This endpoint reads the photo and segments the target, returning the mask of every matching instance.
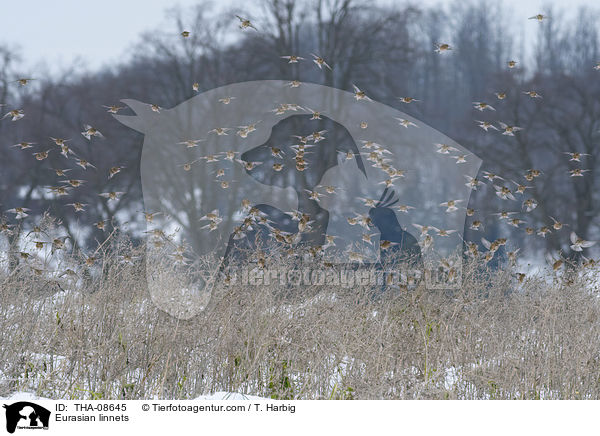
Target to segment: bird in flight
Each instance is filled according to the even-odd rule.
[[[30,78],[20,78],[14,81],[21,85],[19,86],[24,86],[36,79]]]
[[[321,70],[323,66],[324,66],[330,70],[332,70],[331,66],[328,64],[326,62],[323,58],[313,53],[310,54],[314,57],[313,61]]]
[[[251,28],[255,30],[257,30],[255,26],[252,24],[250,20],[242,17],[238,15],[234,15],[239,19],[240,22],[239,27],[240,29],[245,30]]]
[[[570,240],[572,244],[571,246],[569,247],[575,251],[581,252],[584,248],[588,248],[594,245],[595,245],[596,241],[587,241],[582,238],[579,237],[575,232],[571,232],[570,236]]]
[[[478,120],[475,120],[475,121],[480,124],[478,126],[487,132],[490,128],[494,130],[498,130],[498,128],[494,126],[491,122]]]
[[[411,126],[418,127],[418,125],[413,122],[406,119],[396,117],[395,119],[399,121],[400,125],[406,128],[410,127]]]
[[[545,15],[541,14],[537,14],[533,16],[528,18],[530,20],[536,20],[539,22],[541,22],[545,20],[549,19],[549,17]]]
[[[365,92],[360,90],[357,86],[353,84],[354,94],[355,99],[358,100],[363,100],[372,101],[365,93]]]
[[[113,114],[117,114],[119,111],[120,110],[125,108],[123,106],[111,105],[108,106],[104,105],[103,106],[103,107],[107,109],[107,112]]]
[[[570,156],[569,162],[570,161],[575,161],[580,162],[581,157],[584,156],[589,156],[591,155],[587,153],[573,152],[564,152],[564,154],[566,154]]]
[[[494,108],[490,105],[488,103],[482,102],[473,102],[474,108],[480,111],[489,110],[495,111],[495,108]]]
[[[411,97],[399,97],[399,100],[404,103],[409,104],[413,102],[416,102],[421,101]]]
[[[9,117],[11,117],[11,121],[16,121],[22,119],[25,115],[24,111],[21,109],[15,109],[6,113],[2,118],[3,119]]]
[[[435,52],[440,54],[448,52],[448,51],[452,50],[452,47],[447,43],[436,43],[435,45],[436,49],[434,50]]]
[[[304,60],[305,58],[295,55],[287,55],[285,56],[281,56],[281,58],[289,60],[288,61],[288,63],[298,63],[300,60]]]
[[[519,131],[524,129],[523,128],[516,126],[512,126],[502,122],[500,122],[499,121],[500,127],[505,130],[501,133],[504,135],[510,136],[514,136],[514,132],[515,132]]]

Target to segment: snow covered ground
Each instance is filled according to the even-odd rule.
[[[264,400],[270,400],[270,399],[262,397],[237,393],[225,392],[216,392],[212,394],[198,396],[198,397],[193,400],[204,401],[229,400],[253,400],[257,401]],[[21,401],[52,400],[48,398],[39,397],[32,393],[28,392],[16,392],[7,397],[0,397],[0,401],[14,402]]]

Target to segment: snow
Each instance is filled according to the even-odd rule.
[[[234,400],[240,401],[243,400],[252,400],[254,401],[269,400],[268,398],[232,392],[225,392],[221,391],[211,394],[199,396],[193,400],[200,401]],[[12,402],[22,401],[53,400],[49,398],[40,397],[30,392],[15,392],[6,397],[0,397],[0,401],[5,401]]]
[[[206,395],[202,395],[194,399],[195,400],[207,401],[220,400],[269,400],[268,398],[250,395],[247,395],[239,393],[234,393],[219,391],[221,392],[216,392],[212,394]]]
[[[25,401],[48,400],[52,399],[37,396],[33,393],[27,392],[13,392],[10,396],[6,397],[0,397],[0,401],[8,401],[12,402]]]

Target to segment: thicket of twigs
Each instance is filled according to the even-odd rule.
[[[173,318],[152,302],[146,284],[145,247],[132,248],[126,241],[116,240],[102,248],[93,267],[76,269],[77,276],[33,272],[24,266],[10,272],[4,261],[0,274],[0,397],[14,391],[31,391],[43,397],[74,399],[139,399],[148,398],[185,399],[216,391],[232,391],[280,399],[473,399],[600,398],[599,314],[598,287],[594,269],[587,267],[526,277],[521,284],[510,267],[489,270],[477,261],[464,264],[461,289],[449,291],[429,290],[422,284],[413,289],[374,289],[370,286],[339,287],[313,286],[290,288],[277,283],[267,286],[217,285],[206,310],[188,320]],[[75,253],[63,255],[62,264],[47,265],[58,272],[70,263],[83,265]],[[124,252],[132,256],[134,262],[122,262]]]

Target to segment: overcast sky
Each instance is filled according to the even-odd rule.
[[[23,67],[31,73],[44,71],[39,62],[45,62],[51,71],[58,71],[62,65],[67,65],[79,58],[87,68],[95,69],[119,59],[137,41],[142,32],[156,28],[165,22],[165,10],[176,5],[183,7],[196,4],[197,0],[48,0],[29,0],[25,2],[7,1],[3,3],[0,18],[0,44],[15,48],[23,60]],[[544,12],[546,5],[551,5],[567,12],[581,5],[596,5],[598,0],[498,0],[505,4],[515,17],[524,19],[539,12]],[[412,3],[430,5],[449,3],[443,0],[420,0]],[[227,4],[245,9],[244,4],[251,3],[232,0],[226,0]],[[536,23],[523,21],[526,32],[532,32]],[[378,0],[383,3],[389,3],[395,0]]]

